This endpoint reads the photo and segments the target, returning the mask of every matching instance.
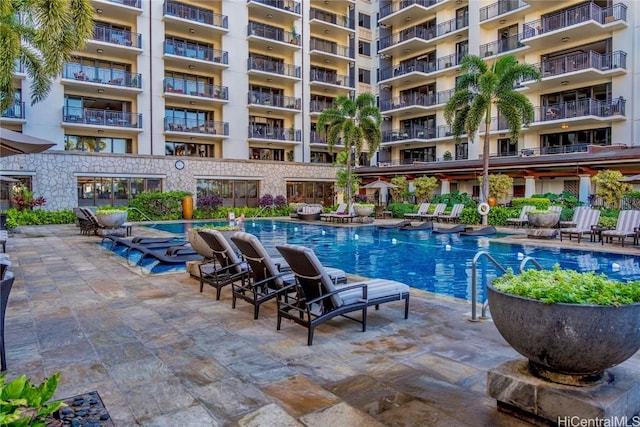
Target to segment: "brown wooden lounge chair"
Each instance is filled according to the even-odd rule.
[[[219,300],[222,288],[231,284],[237,281],[244,280],[249,274],[247,267],[236,254],[234,250],[219,230],[205,229],[198,232],[199,235],[210,248],[214,256],[211,260],[206,260],[199,265],[200,277],[200,292],[203,292],[203,287],[205,283],[216,289],[216,300]]]

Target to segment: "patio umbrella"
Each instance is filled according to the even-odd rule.
[[[56,144],[48,140],[26,135],[6,129],[0,129],[0,157],[7,157],[12,155],[21,154],[36,153],[44,151],[56,145]]]
[[[362,187],[362,188],[375,189],[382,189],[397,188],[398,186],[388,182],[381,180],[377,180],[363,186]]]
[[[14,183],[21,182],[17,179],[16,179],[9,177],[0,175],[0,182],[10,182]]]
[[[619,181],[621,182],[634,183],[639,184],[640,182],[640,174],[636,174],[638,175],[632,175],[624,178]]]

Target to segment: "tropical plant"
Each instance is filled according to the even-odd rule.
[[[409,185],[407,178],[404,176],[396,176],[391,179],[391,184],[396,185],[396,188],[390,188],[388,191],[391,193],[393,200],[402,201],[404,196],[408,193]]]
[[[0,426],[20,427],[29,426],[44,427],[47,423],[47,419],[65,404],[61,401],[55,401],[47,403],[53,396],[58,385],[61,372],[57,372],[38,386],[32,384],[26,376],[22,375],[6,383],[6,373],[0,374]]]
[[[596,195],[601,198],[607,207],[612,208],[618,208],[620,204],[620,201],[624,194],[632,191],[632,184],[620,182],[623,177],[622,172],[615,170],[601,170],[592,178],[597,187],[596,191]]]
[[[484,138],[482,160],[483,166],[482,201],[486,203],[489,193],[489,179],[490,128],[493,115],[503,116],[511,132],[511,142],[516,143],[523,123],[526,127],[534,117],[534,107],[525,95],[515,90],[517,82],[524,80],[541,80],[541,73],[533,64],[520,64],[513,55],[508,54],[496,59],[491,68],[477,55],[466,55],[460,62],[462,74],[458,77],[454,94],[445,106],[444,112],[446,121],[452,128],[452,132],[458,144],[461,140],[461,135],[466,133],[472,142],[481,124],[484,120]],[[494,104],[497,110],[493,111]]]
[[[415,195],[418,200],[429,201],[433,199],[435,191],[438,185],[437,178],[433,177],[422,176],[415,179],[414,182],[415,191]]]
[[[35,197],[34,192],[30,191],[24,184],[19,184],[21,185],[14,186],[12,192],[11,201],[13,205],[18,211],[29,210],[35,207],[43,206],[46,202],[46,200],[43,196]]]
[[[287,198],[282,195],[278,195],[274,197],[274,205],[280,208],[286,206],[287,206]]]
[[[17,63],[22,63],[32,83],[30,88],[32,104],[43,100],[49,94],[52,80],[61,74],[65,62],[70,61],[72,51],[84,49],[87,39],[93,35],[94,8],[89,0],[4,0],[0,4],[0,111],[5,111],[14,101],[15,87],[13,81]]]
[[[452,153],[448,150],[444,152],[443,156],[443,160],[447,161],[452,160]]]
[[[489,197],[494,197],[497,199],[505,199],[513,189],[513,179],[507,175],[503,174],[491,174],[488,176],[489,182],[488,193]],[[479,176],[478,181],[482,184],[483,180],[483,176]]]
[[[206,195],[198,198],[196,204],[197,209],[208,210],[217,210],[223,204],[224,200],[219,194],[213,193],[215,194]]]
[[[363,93],[354,99],[344,96],[340,96],[334,101],[333,106],[323,111],[320,115],[316,126],[322,133],[326,133],[329,152],[333,153],[334,146],[341,141],[344,146],[344,151],[347,155],[346,164],[346,181],[345,186],[347,193],[347,203],[350,204],[353,192],[352,183],[353,179],[351,154],[358,159],[364,148],[364,142],[368,143],[368,153],[375,153],[382,140],[382,134],[380,128],[382,120],[382,116],[379,109],[376,105],[375,97],[370,93]]]

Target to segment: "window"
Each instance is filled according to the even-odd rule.
[[[77,184],[78,206],[102,206],[106,205],[117,206],[127,206],[130,200],[140,193],[162,192],[161,179],[157,178],[123,177],[88,177],[78,177]]]
[[[65,135],[65,151],[72,151],[100,152],[109,153],[118,153],[122,154],[127,153],[133,153],[133,144],[131,139],[119,138],[82,136],[72,135]]]
[[[364,28],[371,29],[371,18],[368,14],[359,13],[358,16],[358,26]]]
[[[588,144],[599,145],[611,145],[611,127],[603,128],[541,135],[541,154],[556,154],[578,152],[586,152]]]
[[[362,41],[358,41],[358,51],[360,55],[362,55],[370,57],[371,55],[371,44],[367,42]]]
[[[288,200],[294,200],[298,202],[313,203],[321,204],[324,206],[332,206],[334,203],[334,186],[332,182],[293,181],[286,181],[287,194],[286,195]]]
[[[259,182],[251,180],[210,179],[198,179],[196,182],[197,190],[196,194],[198,198],[213,194],[217,194],[223,197],[223,206],[228,207],[240,208],[245,206],[250,207],[256,207],[258,204],[258,194]]]
[[[361,83],[371,84],[371,71],[367,69],[358,68],[358,81]]]

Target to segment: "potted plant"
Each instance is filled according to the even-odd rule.
[[[206,259],[213,259],[214,255],[211,249],[198,233],[202,231],[211,230],[216,230],[221,232],[229,242],[232,234],[237,231],[242,231],[242,226],[235,224],[237,225],[210,225],[190,228],[187,233],[187,237],[192,247],[195,251]]]
[[[291,36],[290,43],[296,45],[300,44],[299,43],[299,35],[297,32],[296,26],[292,26],[291,29]]]
[[[504,200],[509,195],[513,188],[513,178],[504,174],[491,174],[488,176],[489,180],[489,191],[487,203],[492,207],[497,206],[499,200]],[[482,175],[477,179],[482,186]]]
[[[581,273],[571,270],[563,270],[557,265],[551,270],[528,270],[516,275],[511,271],[493,281],[488,287],[488,301],[493,322],[504,339],[517,351],[528,359],[530,371],[535,375],[554,382],[573,385],[588,385],[602,378],[605,369],[621,363],[636,353],[640,347],[640,281],[625,283],[618,282],[592,272]]]
[[[560,219],[561,211],[547,210],[536,210],[527,211],[528,223],[531,227],[544,228],[549,228],[554,227],[558,223]]]
[[[443,156],[443,160],[448,161],[452,160],[452,153],[448,150],[444,152]]]
[[[128,211],[126,207],[122,208],[114,208],[106,206],[100,208],[96,211],[95,215],[99,222],[103,227],[110,228],[120,228],[127,220],[128,215]]]
[[[12,426],[46,426],[47,422],[52,420],[54,414],[65,404],[61,401],[49,402],[56,390],[60,376],[59,371],[38,386],[32,384],[26,376],[22,375],[6,383],[6,373],[0,375],[0,415],[0,424]]]

